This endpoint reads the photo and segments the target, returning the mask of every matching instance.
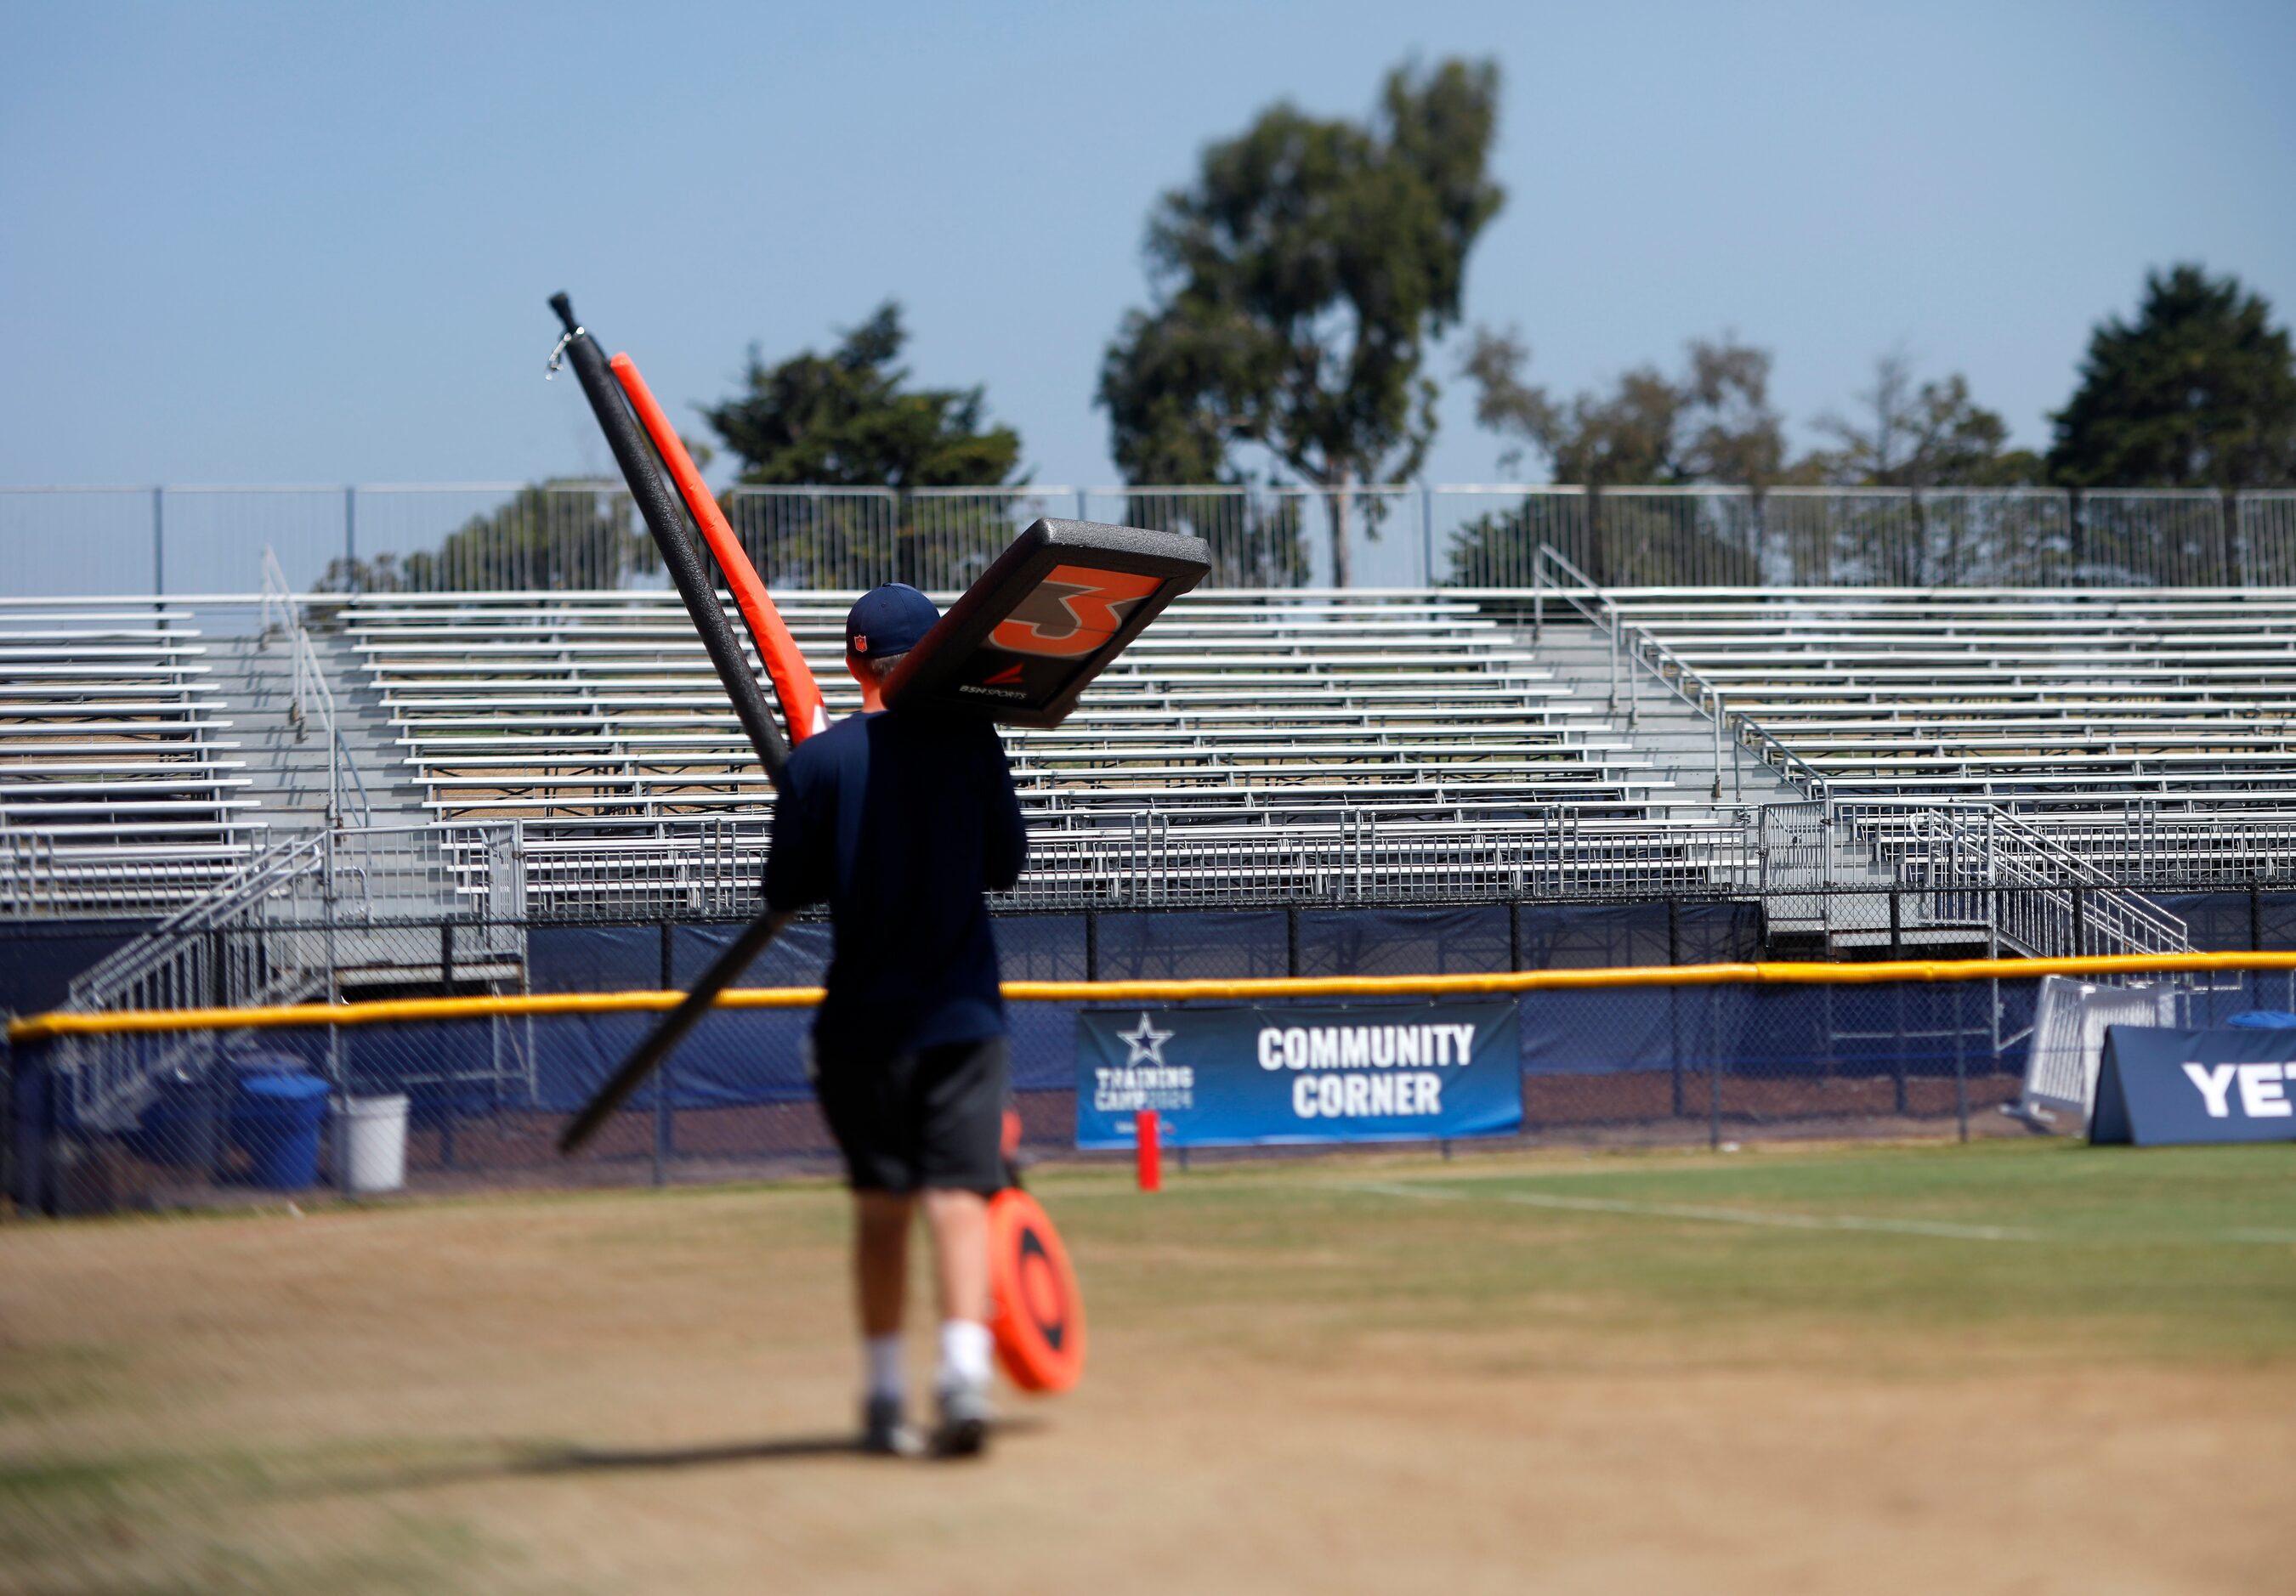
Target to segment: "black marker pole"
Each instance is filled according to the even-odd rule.
[[[566,330],[565,349],[589,403],[742,724],[769,777],[778,789],[789,750],[767,698],[718,599],[713,583],[685,525],[683,508],[657,472],[647,443],[595,340],[576,322],[567,294],[561,292],[548,301]]]
[[[770,913],[751,922],[721,954],[683,999],[624,1061],[570,1122],[556,1143],[562,1155],[572,1155],[584,1146],[713,1006],[718,995],[736,980],[792,917],[787,913]]]
[[[788,756],[787,745],[684,522],[682,506],[661,479],[642,432],[595,340],[575,320],[568,296],[561,292],[548,301],[566,331],[563,348],[734,708],[770,780],[780,788]],[[628,1057],[571,1122],[557,1144],[562,1154],[572,1154],[586,1143],[776,936],[791,916],[770,912],[750,925],[718,957],[684,999]]]

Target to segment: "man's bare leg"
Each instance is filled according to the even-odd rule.
[[[900,1333],[904,1316],[908,1238],[914,1212],[914,1199],[908,1196],[866,1191],[857,1192],[855,1263],[858,1310],[863,1335],[870,1339]],[[982,1260],[985,1271],[985,1229]]]
[[[937,1304],[941,1320],[987,1323],[989,1308],[987,1202],[980,1194],[967,1190],[929,1190],[922,1194],[925,1215],[933,1240]]]
[[[905,1304],[907,1247],[914,1210],[913,1199],[878,1191],[857,1191],[854,1263],[857,1302],[865,1349],[865,1445],[868,1450],[896,1454],[915,1452],[921,1445],[905,1426],[906,1385],[901,1332]]]
[[[938,1384],[941,1418],[934,1445],[943,1455],[972,1455],[984,1446],[990,1416],[988,1396],[990,1377],[988,1239],[986,1199],[971,1191],[934,1189],[922,1195],[927,1224],[933,1236],[936,1293],[941,1317]]]

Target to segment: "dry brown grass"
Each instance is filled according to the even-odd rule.
[[[30,1591],[1556,1591],[2172,1592],[2287,1590],[2290,1482],[2296,1479],[2296,1353],[2270,1273],[2296,1266],[2296,1248],[2196,1250],[2185,1262],[2267,1319],[2180,1354],[2176,1304],[2126,1316],[2017,1288],[1993,1247],[1918,1239],[1894,1243],[1923,1277],[1967,1282],[1972,1306],[1925,1319],[1846,1279],[1802,1284],[1798,1248],[1882,1244],[1644,1218],[1384,1199],[1360,1184],[1439,1175],[1423,1160],[1199,1173],[1151,1200],[1098,1172],[1040,1181],[1078,1255],[1094,1308],[1092,1371],[1070,1397],[1007,1406],[1020,1420],[981,1465],[886,1464],[845,1452],[856,1373],[842,1291],[843,1198],[828,1187],[524,1198],[367,1209],[0,1228],[0,1589]],[[1717,1159],[1478,1160],[1472,1186],[1518,1177],[1615,1192],[1642,1166],[1693,1182]],[[1702,1260],[1742,1247],[1746,1268],[1692,1282]]]

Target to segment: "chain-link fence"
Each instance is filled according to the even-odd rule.
[[[1197,534],[1212,546],[1211,588],[1529,586],[1537,549],[1548,544],[1606,585],[2214,587],[2296,583],[2296,491],[1957,489],[1673,487],[1502,484],[1329,487],[1140,485],[1094,487],[1021,485],[898,490],[814,486],[734,487],[724,498],[729,522],[767,584],[785,590],[849,591],[898,578],[935,591],[963,588],[1018,530],[1040,515],[1111,521]],[[0,539],[12,552],[0,597],[246,593],[266,545],[298,591],[386,593],[629,589],[663,586],[661,566],[625,488],[610,481],[533,484],[0,488]]]
[[[712,1015],[577,1160],[561,1160],[554,1143],[569,1117],[657,1019],[594,997],[545,1013],[521,1003],[444,1018],[373,1019],[355,1006],[337,1022],[60,1039],[20,1051],[12,1076],[19,1203],[56,1214],[224,1203],[283,1196],[770,1177],[832,1170],[834,1151],[812,1099],[805,1009],[734,1010]],[[1843,985],[1696,984],[1530,992],[1519,1000],[1525,1142],[1584,1144],[1707,1142],[1759,1136],[1982,1135],[2014,1130],[2000,1112],[2021,1096],[2038,981],[2007,974],[1972,979]],[[1028,1152],[1062,1155],[1074,1145],[1078,1001],[1013,1004],[1013,1083]],[[75,1098],[75,1076],[96,1050],[139,1049],[156,1065],[139,1101],[91,1116]],[[2290,976],[2274,970],[2185,992],[2189,1025],[2202,1028],[2241,1010],[2290,1007]],[[1366,1015],[1411,998],[1360,999]],[[1285,1000],[1258,995],[1258,1008],[1280,1012]]]
[[[829,958],[828,926],[800,921],[748,974],[743,1005],[715,1012],[580,1159],[561,1160],[554,1142],[566,1120],[739,929],[732,922],[473,925],[459,921],[390,929],[431,963],[343,971],[337,1003],[259,1012],[173,1009],[71,1015],[61,1035],[20,1027],[10,1068],[12,1185],[22,1207],[58,1212],[229,1203],[293,1194],[731,1179],[830,1171],[834,1157],[808,1081],[809,997]],[[1996,1110],[2018,1099],[2040,983],[2005,960],[1958,978],[1882,978],[1851,962],[1779,979],[1755,970],[1774,934],[1759,902],[1451,904],[1365,910],[1306,906],[1006,914],[996,921],[1006,980],[1072,984],[1009,1003],[1016,1099],[1032,1154],[1074,1151],[1078,1014],[1102,1003],[1092,983],[1402,978],[1402,989],[1341,995],[1364,1005],[1419,1001],[1411,980],[1534,974],[1518,1001],[1526,1141],[1579,1143],[1691,1141],[1775,1135],[1971,1134],[2015,1128]],[[2296,895],[2253,891],[2173,896],[2202,945],[2296,949]],[[2202,1027],[2244,1008],[2296,1009],[2296,972],[2277,967],[2166,975],[2190,1024]],[[1984,932],[1964,927],[1956,942],[1906,918],[1840,956],[1909,959],[1986,953]],[[271,929],[203,932],[249,945],[220,954],[229,964],[259,962]],[[1256,991],[1257,1005],[1335,1001],[1326,987],[1310,998]],[[1127,994],[1121,1007],[1234,999]],[[1679,981],[1650,979],[1658,965],[1686,970]]]

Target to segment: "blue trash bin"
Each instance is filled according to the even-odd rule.
[[[137,1132],[130,1140],[131,1150],[148,1161],[167,1167],[209,1172],[217,1165],[224,1119],[212,1083],[205,1073],[178,1069],[160,1078],[153,1100],[141,1117]]]
[[[248,1076],[266,1074],[281,1075],[308,1075],[312,1073],[313,1066],[310,1060],[293,1053],[276,1051],[251,1051],[233,1053],[228,1060],[229,1068],[238,1076]]]
[[[253,1122],[246,1118],[253,1101],[247,1094],[247,1084],[254,1079],[308,1076],[314,1074],[308,1061],[291,1054],[274,1052],[236,1053],[226,1060],[218,1078],[229,1146],[242,1152],[252,1150]]]
[[[233,1120],[234,1137],[250,1157],[250,1184],[268,1190],[301,1191],[316,1185],[322,1130],[330,1088],[325,1081],[315,1076],[267,1073],[242,1076]]]

